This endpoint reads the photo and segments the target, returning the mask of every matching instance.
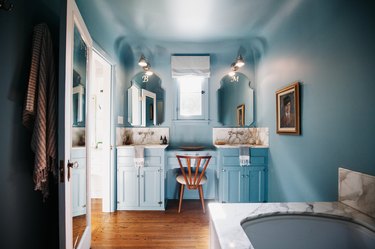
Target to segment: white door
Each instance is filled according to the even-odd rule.
[[[90,194],[90,146],[86,146],[91,144],[90,137],[85,135],[90,133],[90,125],[88,121],[91,111],[88,102],[88,96],[90,96],[90,64],[92,49],[92,40],[85,25],[74,0],[66,0],[66,16],[61,16],[60,49],[60,68],[66,67],[59,74],[59,119],[58,123],[59,127],[59,151],[60,169],[59,192],[59,216],[60,238],[60,249],[82,248],[86,249],[90,248],[91,238],[91,206],[89,192]],[[72,196],[81,196],[87,200],[80,200],[82,212],[73,214],[73,205]],[[77,150],[85,152],[84,156],[78,161],[73,155]],[[74,182],[73,174],[83,174],[83,179],[78,183]]]
[[[91,149],[91,198],[97,198],[102,200],[102,212],[112,212],[116,209],[113,204],[114,198],[114,168],[111,164],[113,160],[111,151],[113,147],[111,143],[111,119],[112,115],[111,108],[112,71],[114,66],[109,62],[103,51],[99,52],[94,45],[92,61],[92,81],[90,82],[91,96],[91,109],[93,113],[90,123],[92,128],[91,133],[92,140]]]

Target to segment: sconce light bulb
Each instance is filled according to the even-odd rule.
[[[235,65],[237,67],[241,67],[245,65],[245,63],[243,57],[240,55],[239,55],[236,60]]]
[[[138,65],[142,67],[146,67],[148,64],[144,56],[142,55],[139,60]]]
[[[149,76],[153,75],[153,72],[148,70],[148,71],[145,72],[145,74]]]

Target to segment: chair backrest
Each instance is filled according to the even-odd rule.
[[[198,188],[208,166],[211,156],[196,156],[180,155],[176,155],[176,156],[178,160],[182,175],[183,175],[186,185],[188,189],[196,189]]]

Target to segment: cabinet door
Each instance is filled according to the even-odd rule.
[[[243,180],[243,172],[241,167],[226,167],[222,169],[220,176],[220,181],[221,199],[220,197],[222,203],[228,202],[232,203],[241,202],[241,197],[243,190],[242,184]]]
[[[80,165],[79,168],[73,168],[72,173],[72,217],[81,215],[86,214],[86,173],[85,168]]]
[[[145,167],[140,169],[140,206],[143,207],[159,207],[162,205],[161,194],[161,168],[159,167]]]
[[[139,205],[139,171],[137,168],[133,167],[119,167],[118,170],[118,187],[117,191],[118,195],[117,197],[118,201],[118,208],[125,207],[135,207]]]
[[[247,197],[249,202],[264,202],[265,200],[265,167],[253,167],[255,168],[249,167],[251,168],[246,169],[246,177],[247,181],[246,182],[248,194]]]

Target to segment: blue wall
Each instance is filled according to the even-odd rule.
[[[226,76],[230,69],[230,65],[240,52],[244,56],[246,64],[240,71],[246,75],[251,81],[254,77],[254,62],[253,64],[254,49],[258,42],[257,38],[237,40],[229,40],[225,42],[192,43],[188,42],[171,42],[148,40],[142,37],[136,37],[131,34],[126,34],[124,30],[120,30],[107,8],[97,1],[93,2],[78,0],[77,4],[88,28],[96,44],[108,53],[116,64],[115,103],[115,115],[114,120],[117,125],[117,116],[122,116],[124,119],[124,124],[118,124],[118,126],[128,126],[127,119],[127,89],[130,87],[132,78],[137,74],[143,70],[137,65],[139,59],[142,54],[147,58],[151,65],[151,70],[161,78],[162,82],[161,86],[165,91],[165,114],[164,121],[161,126],[170,128],[170,139],[169,143],[173,146],[177,146],[183,144],[193,144],[212,145],[212,127],[222,126],[218,121],[218,110],[217,93],[222,77]],[[209,106],[210,104],[209,116],[210,122],[200,123],[195,122],[191,123],[186,123],[171,122],[175,117],[175,111],[174,104],[176,93],[176,83],[172,80],[170,64],[172,54],[210,54],[211,64],[211,77],[209,80]],[[110,40],[116,40],[113,45]]]
[[[269,201],[337,200],[337,168],[340,166],[375,175],[375,159],[371,156],[375,141],[375,134],[371,129],[375,127],[374,88],[372,72],[375,55],[374,17],[372,13],[375,9],[371,1],[366,0],[356,1],[288,1],[276,12],[266,13],[266,21],[253,29],[257,32],[248,36],[252,39],[223,41],[219,43],[174,43],[151,41],[125,33],[113,18],[105,5],[96,0],[93,4],[80,0],[78,4],[94,40],[115,58],[117,65],[116,100],[117,115],[126,116],[125,94],[131,78],[141,70],[136,63],[142,53],[151,61],[152,69],[162,78],[162,85],[166,92],[166,113],[164,126],[171,127],[171,144],[192,143],[211,144],[212,127],[218,127],[217,98],[216,92],[222,77],[228,72],[229,65],[240,51],[248,63],[242,71],[250,80],[255,91],[256,108],[255,119],[257,127],[270,127],[270,154]],[[177,124],[172,122],[175,87],[170,75],[170,55],[175,53],[207,53],[211,54],[210,105],[210,124]],[[302,111],[302,136],[276,135],[275,91],[295,81],[301,81]],[[110,44],[111,38],[115,37],[115,44]]]
[[[337,182],[338,166],[375,175],[375,159],[374,155],[375,141],[375,86],[374,82],[375,32],[374,5],[366,1],[327,1],[322,4],[317,1],[306,1],[296,6],[290,14],[274,20],[272,29],[266,31],[267,49],[260,54],[256,75],[257,90],[256,95],[257,121],[259,126],[270,127],[269,194],[269,201],[331,201],[337,199]],[[276,135],[275,91],[295,81],[301,81],[301,88],[302,136]]]
[[[57,185],[51,186],[51,197],[43,204],[41,193],[35,191],[32,177],[33,165],[33,157],[30,147],[31,134],[22,125],[21,121],[23,104],[31,58],[31,47],[33,26],[41,22],[45,22],[49,25],[53,38],[57,57],[57,49],[59,29],[59,1],[39,1],[13,0],[14,8],[11,12],[0,11],[0,21],[1,25],[0,34],[0,96],[1,116],[0,129],[1,133],[0,146],[0,198],[1,202],[0,209],[0,248],[14,249],[25,248],[58,248],[58,208]]]

